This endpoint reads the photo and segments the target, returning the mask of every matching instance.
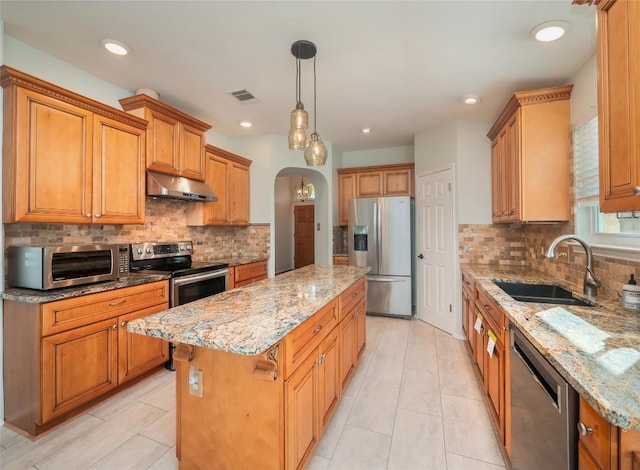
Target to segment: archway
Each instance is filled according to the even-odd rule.
[[[327,264],[327,256],[323,249],[322,238],[333,234],[328,232],[329,227],[322,227],[321,220],[327,220],[326,214],[328,210],[329,201],[328,192],[328,185],[324,175],[313,169],[289,167],[279,171],[274,182],[274,243],[272,249],[272,255],[274,259],[275,273],[278,274],[293,269],[295,265],[294,255],[295,251],[294,240],[294,206],[299,205],[313,205],[316,225],[315,229],[314,256],[315,264]],[[315,199],[306,198],[303,200],[295,198],[300,188],[302,182],[303,187],[312,184],[315,191]]]

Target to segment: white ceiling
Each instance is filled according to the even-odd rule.
[[[595,8],[571,5],[571,0],[447,1],[126,1],[1,1],[0,11],[6,34],[128,90],[148,88],[159,92],[161,100],[213,125],[214,130],[230,137],[270,134],[287,135],[290,110],[295,107],[295,60],[289,49],[298,38],[313,41],[317,47],[317,98],[318,134],[345,151],[412,145],[414,133],[453,119],[494,120],[512,92],[565,84],[595,51]],[[569,33],[558,42],[542,44],[530,39],[530,29],[547,20],[564,20],[572,24]],[[310,114],[313,109],[312,60],[302,62],[302,100]],[[100,48],[100,39],[110,37],[127,44],[131,52],[127,57],[115,57]],[[246,87],[259,101],[243,105],[227,93]],[[474,107],[459,103],[460,96],[471,93],[481,96],[483,101]],[[255,125],[250,129],[240,128],[239,121],[248,119]],[[364,136],[359,130],[371,126],[372,133]]]

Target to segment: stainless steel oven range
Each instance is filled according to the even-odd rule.
[[[193,241],[182,241],[178,242],[155,242],[131,244],[130,251],[130,272],[148,271],[170,275],[170,307],[176,307],[206,297],[220,293],[228,289],[228,264],[209,262],[200,262],[192,261],[193,247]],[[170,358],[167,364],[168,369],[175,370],[173,359],[173,351],[176,345],[170,344]]]

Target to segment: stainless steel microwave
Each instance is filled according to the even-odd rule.
[[[9,247],[8,254],[8,282],[10,286],[44,290],[118,279],[129,275],[129,245],[107,244],[93,244],[87,245],[53,246],[17,246]]]

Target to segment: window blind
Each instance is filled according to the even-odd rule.
[[[581,126],[576,128],[573,133],[574,168],[575,176],[575,181],[576,203],[586,202],[598,196],[599,192],[598,159],[598,122],[596,117]]]

